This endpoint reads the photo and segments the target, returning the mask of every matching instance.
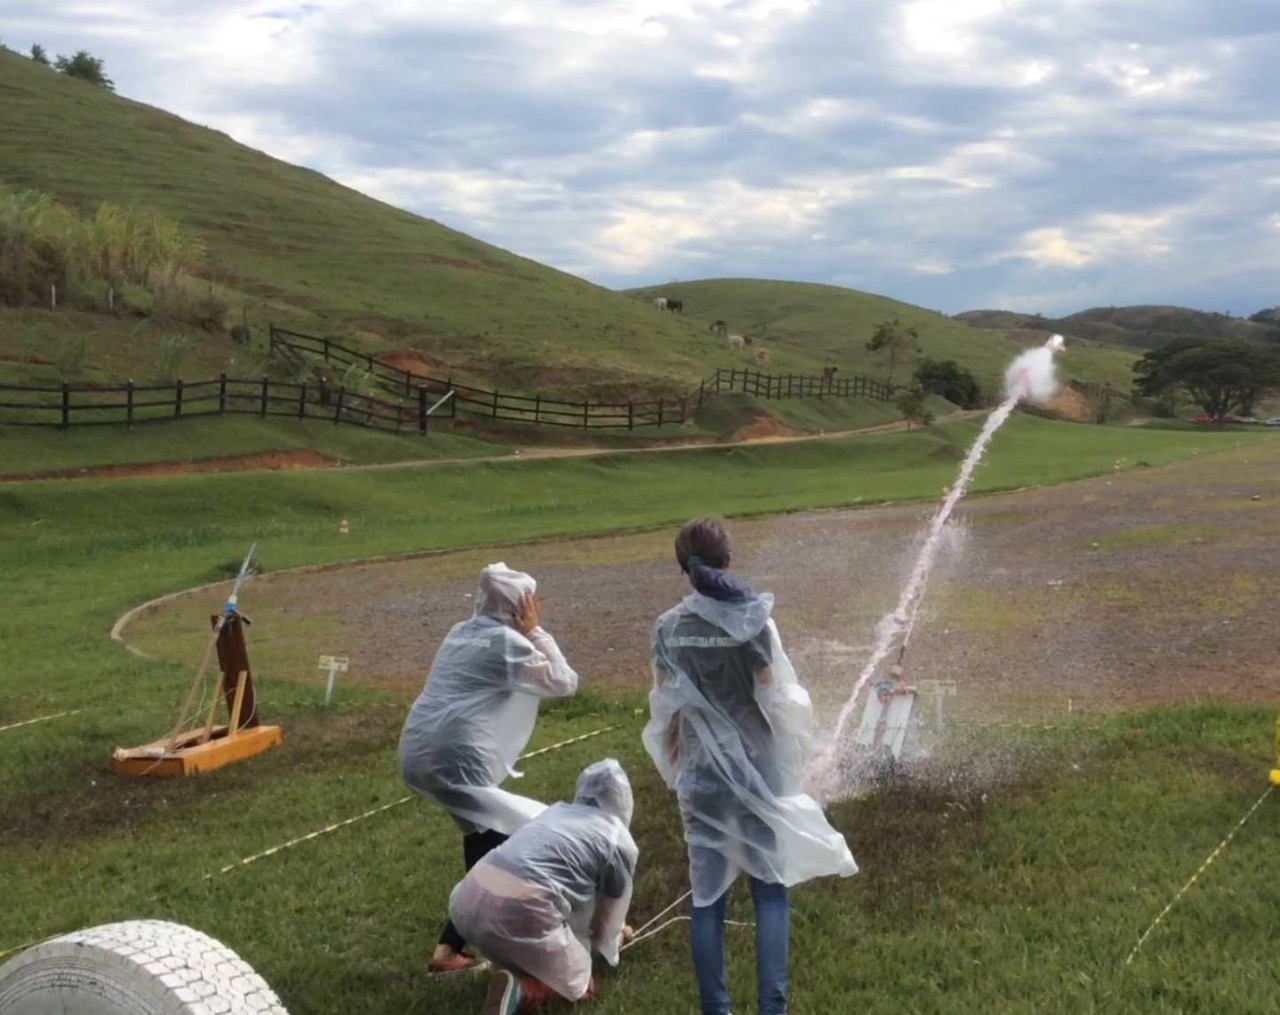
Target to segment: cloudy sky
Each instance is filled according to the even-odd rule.
[[[786,278],[853,286],[947,312],[990,306],[1059,315],[1097,305],[1167,302],[1246,315],[1280,300],[1280,0],[312,0],[5,0],[0,6],[0,40],[23,51],[36,40],[55,53],[85,48],[104,59],[120,93],[227,132],[242,142],[504,247],[613,287],[727,276]]]

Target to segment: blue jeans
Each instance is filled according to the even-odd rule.
[[[761,1015],[785,1015],[788,984],[789,954],[789,904],[787,890],[782,884],[768,884],[752,878],[750,886],[756,917],[756,955]],[[729,891],[726,891],[712,906],[692,908],[691,937],[693,961],[698,982],[702,1015],[730,1015],[731,1007],[726,981],[724,945],[724,931]]]

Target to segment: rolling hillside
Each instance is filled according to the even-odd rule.
[[[1060,332],[1068,336],[1143,351],[1161,346],[1180,338],[1280,341],[1280,326],[1255,319],[1240,319],[1221,314],[1171,306],[1132,306],[1090,309],[1057,319],[997,310],[978,310],[955,315],[954,319],[975,327],[999,330],[1003,332]]]
[[[999,324],[985,323],[974,325],[892,299],[833,286],[794,282],[740,279],[725,279],[672,284],[635,291],[637,296],[648,300],[660,295],[683,299],[686,313],[704,329],[714,320],[724,320],[731,332],[755,336],[757,344],[771,350],[771,368],[786,371],[810,369],[815,361],[836,366],[843,372],[862,372],[885,378],[888,366],[883,356],[867,351],[866,344],[880,322],[893,318],[918,330],[922,355],[937,359],[953,359],[974,372],[985,385],[996,384],[1009,361],[1028,344],[1002,334]],[[1127,389],[1132,381],[1132,353],[1087,343],[1073,347],[1061,361],[1063,373],[1070,378],[1107,382]],[[895,383],[904,381],[910,370],[899,365],[894,376]]]
[[[0,48],[0,184],[48,193],[62,203],[89,211],[102,201],[160,211],[200,238],[209,250],[202,276],[230,303],[232,320],[256,325],[254,344],[237,346],[223,333],[175,334],[151,319],[30,307],[0,309],[0,366],[8,376],[86,379],[191,377],[220,368],[248,374],[267,368],[262,337],[268,320],[304,331],[341,337],[367,351],[416,350],[431,368],[460,380],[581,397],[625,397],[685,392],[716,366],[814,374],[828,365],[885,376],[887,367],[864,349],[875,323],[893,316],[920,329],[925,355],[956,359],[990,382],[1020,346],[998,334],[885,298],[827,286],[765,281],[708,281],[661,288],[686,300],[686,315],[663,314],[651,304],[654,291],[618,294],[367,197],[315,173],[268,157],[216,132],[64,76]],[[1129,359],[1121,352],[1081,350],[1063,363],[1067,374],[1127,384]],[[716,317],[761,339],[752,349],[732,350],[706,327]]]

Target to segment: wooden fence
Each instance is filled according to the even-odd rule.
[[[289,383],[264,377],[259,379],[231,378],[224,374],[214,380],[153,385],[74,385],[67,383],[43,386],[0,384],[0,424],[69,428],[87,425],[137,425],[189,418],[234,415],[324,420],[398,433],[428,433],[432,412],[440,404],[420,385],[409,399],[391,401],[323,384]]]
[[[233,378],[223,374],[213,380],[137,385],[131,381],[121,384],[0,385],[0,425],[71,427],[87,425],[137,425],[188,418],[235,415],[325,420],[399,433],[428,434],[432,417],[456,418],[462,412],[496,421],[597,430],[626,430],[686,423],[706,398],[736,391],[767,399],[864,397],[884,402],[893,399],[894,388],[862,375],[841,378],[810,375],[772,375],[745,369],[718,369],[693,392],[681,397],[619,402],[575,401],[478,388],[399,369],[370,354],[358,353],[332,340],[270,327],[270,353],[295,365],[325,363],[341,369],[359,368],[381,393],[374,396],[323,380],[299,383],[262,378]]]
[[[892,401],[896,393],[896,388],[862,375],[853,375],[845,377],[785,374],[766,374],[746,369],[717,369],[715,375],[705,386],[704,394],[722,394],[736,391],[768,399],[817,398],[848,398],[863,397],[882,402]]]
[[[272,353],[293,363],[321,362],[340,368],[358,368],[387,393],[406,393],[420,386],[436,399],[448,395],[447,412],[454,418],[461,412],[497,421],[592,429],[633,429],[686,423],[694,410],[700,405],[705,383],[694,393],[684,397],[618,402],[597,402],[558,399],[538,394],[526,395],[462,385],[452,380],[405,371],[380,360],[375,355],[356,352],[330,339],[300,334],[271,326],[270,347]]]

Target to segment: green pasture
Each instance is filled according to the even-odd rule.
[[[422,968],[461,865],[456,832],[441,813],[415,800],[288,851],[221,873],[241,857],[403,797],[394,757],[404,704],[366,691],[325,712],[320,689],[260,676],[261,699],[286,729],[286,746],[251,762],[186,783],[125,782],[106,774],[110,751],[166,732],[194,667],[134,657],[106,637],[117,615],[147,598],[229,576],[254,539],[266,570],[349,559],[675,525],[696,514],[744,515],[936,497],[977,428],[971,421],[931,429],[797,444],[569,460],[483,462],[367,472],[198,475],[160,479],[0,485],[0,638],[7,663],[0,675],[0,726],[76,708],[79,714],[0,732],[0,952],[63,931],[121,918],[166,917],[203,929],[234,947],[276,987],[292,1013],[452,1013],[478,1009],[483,982],[429,983]],[[981,732],[965,747],[1019,757],[1019,777],[996,787],[899,785],[832,810],[864,870],[848,882],[811,884],[794,893],[794,1012],[1265,1012],[1274,1010],[1276,978],[1269,946],[1280,887],[1271,866],[1280,817],[1270,799],[1128,965],[1124,960],[1151,920],[1263,791],[1273,716],[1264,709],[1205,706],[1118,717],[1089,728]],[[677,814],[638,745],[643,696],[606,697],[588,687],[575,699],[547,707],[531,749],[616,723],[620,729],[529,761],[523,791],[548,799],[567,794],[580,767],[605,754],[622,759],[635,781],[641,864],[634,913],[641,923],[685,890]],[[1268,435],[1166,432],[1074,426],[1018,416],[996,439],[975,483],[981,494],[1214,454],[1275,467]],[[640,1014],[694,1010],[694,986],[681,925],[628,953],[618,973],[603,976],[599,1012]],[[752,1011],[750,931],[732,930],[731,973],[739,1010]],[[351,535],[339,536],[336,520],[350,518]],[[734,910],[750,918],[741,891]]]
[[[754,346],[729,354],[749,365],[757,348],[769,349],[769,365],[758,369],[787,373],[811,370],[814,361],[836,366],[842,374],[864,373],[884,379],[889,368],[886,355],[867,351],[866,344],[880,323],[894,318],[919,332],[920,356],[942,360],[952,359],[973,372],[990,389],[999,390],[1006,365],[1027,346],[993,331],[980,330],[936,312],[888,298],[827,285],[756,279],[717,279],[673,284],[635,291],[637,298],[646,299],[662,293],[684,299],[686,315],[694,318],[705,328],[714,320],[724,320],[733,333],[754,335]],[[1071,344],[1060,358],[1060,368],[1066,378],[1109,383],[1127,392],[1132,385],[1134,356],[1130,351],[1091,343]],[[899,359],[892,376],[896,384],[907,382],[915,362]]]
[[[102,202],[165,216],[206,248],[209,256],[197,273],[213,285],[235,324],[245,319],[262,331],[268,322],[342,339],[367,351],[413,348],[460,382],[569,397],[617,398],[686,394],[716,366],[814,374],[826,365],[884,376],[863,346],[877,322],[893,315],[919,327],[927,354],[954,359],[985,376],[994,376],[1020,347],[994,332],[979,330],[929,311],[852,290],[778,282],[711,282],[667,288],[686,299],[685,316],[657,311],[648,297],[614,292],[358,193],[313,171],[281,162],[217,132],[35,65],[24,57],[0,47],[0,93],[4,98],[4,144],[0,146],[0,183],[12,191],[39,191],[86,215]],[[45,368],[69,377],[166,378],[252,358],[222,335],[98,313],[48,312],[0,309],[0,360],[46,361]],[[1065,367],[1069,375],[1128,383],[1127,353],[1104,350]],[[726,318],[734,331],[758,331],[771,358],[765,367],[756,362],[755,349],[732,350],[706,327],[715,318]]]

